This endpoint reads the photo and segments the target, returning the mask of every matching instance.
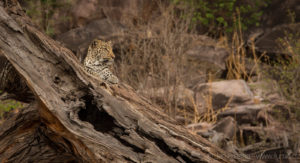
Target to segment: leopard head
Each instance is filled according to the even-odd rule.
[[[86,58],[85,60],[90,63],[87,64],[95,66],[102,65],[110,65],[113,63],[115,56],[112,49],[111,41],[109,41],[107,42],[96,39],[94,40],[93,40],[88,49],[88,53]]]

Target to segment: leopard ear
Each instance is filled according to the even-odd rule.
[[[110,41],[107,42],[111,47],[112,43],[111,41]]]
[[[96,47],[98,43],[98,41],[99,40],[95,39],[93,40],[91,45],[93,46],[91,47]]]

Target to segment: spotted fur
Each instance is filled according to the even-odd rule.
[[[96,39],[89,46],[86,58],[84,60],[84,66],[87,72],[95,76],[99,77],[103,80],[108,82],[112,84],[117,84],[118,82],[118,78],[114,75],[112,73],[109,68],[109,66],[113,64],[115,56],[112,50],[112,46],[110,41],[106,42]]]

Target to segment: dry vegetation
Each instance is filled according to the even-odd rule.
[[[217,111],[213,108],[212,103],[211,95],[209,92],[204,98],[208,105],[198,108],[201,105],[197,104],[193,96],[181,88],[191,88],[191,83],[196,75],[198,81],[213,82],[215,79],[215,72],[210,70],[206,65],[202,65],[192,60],[186,55],[186,51],[195,43],[203,42],[202,36],[196,35],[196,26],[193,20],[194,9],[180,3],[175,5],[166,1],[157,1],[155,12],[146,9],[142,17],[128,17],[127,25],[128,29],[124,33],[124,38],[120,37],[115,46],[117,55],[115,71],[118,77],[124,82],[128,83],[142,94],[151,98],[156,104],[161,105],[165,112],[174,117],[180,115],[186,118],[186,122],[197,122],[202,121],[215,122],[218,114],[227,107]],[[253,80],[261,80],[262,72],[259,66],[260,61],[264,54],[257,56],[254,43],[250,43],[249,49],[246,48],[242,28],[241,18],[238,15],[232,22],[236,22],[231,35],[222,35],[217,42],[210,43],[225,48],[229,52],[229,56],[227,60],[227,79],[243,79],[252,82],[254,73],[257,77]],[[35,1],[26,4],[28,8],[27,12],[33,19],[38,24],[51,36],[53,33],[53,20],[62,10],[61,6],[69,11],[73,1],[63,1],[60,3],[51,0],[45,1]],[[290,77],[293,89],[281,88],[281,92],[286,96],[290,96],[295,103],[299,93],[296,82],[299,80],[294,80]],[[247,55],[253,59],[253,66],[249,69],[246,64],[247,60]],[[274,74],[283,76],[277,72],[286,72],[276,66]],[[286,42],[282,45],[288,49],[294,49],[292,45]],[[159,87],[162,99],[154,98]],[[299,56],[299,52],[293,51],[293,56]],[[65,22],[69,22],[69,17],[64,15]],[[178,101],[178,97],[185,97],[184,101]],[[298,61],[292,57],[294,63],[298,65]],[[182,103],[188,103],[191,105],[186,105]],[[229,100],[226,106],[232,101]],[[211,44],[207,42],[203,44]],[[288,90],[292,92],[284,91]]]
[[[155,101],[159,104],[163,104],[165,111],[174,116],[178,110],[176,102],[174,102],[178,95],[177,91],[179,87],[189,80],[188,76],[197,70],[189,65],[185,53],[193,42],[197,40],[192,34],[195,32],[191,24],[191,19],[188,18],[182,19],[175,13],[174,6],[167,6],[161,3],[159,7],[160,16],[150,22],[137,21],[135,25],[132,25],[129,33],[130,38],[123,42],[121,44],[118,48],[121,49],[120,54],[121,58],[117,62],[118,68],[115,68],[120,79],[126,82],[135,88],[141,91],[144,90],[150,90],[152,88],[164,87],[165,88],[163,101]],[[190,14],[184,10],[181,14]],[[148,95],[150,95],[156,92],[148,92]],[[137,31],[136,26],[140,27]]]
[[[212,126],[221,120],[217,116],[228,109],[232,109],[233,97],[229,97],[222,108],[214,108],[211,83],[220,80],[242,79],[249,83],[264,82],[275,92],[280,94],[281,101],[280,105],[267,100],[254,99],[252,105],[267,103],[269,108],[263,110],[265,115],[257,115],[257,119],[261,116],[265,122],[249,122],[252,126],[243,126],[239,124],[234,126],[234,136],[232,140],[236,146],[241,148],[262,143],[270,143],[263,139],[266,133],[258,136],[259,131],[272,125],[276,127],[293,122],[297,124],[300,119],[300,111],[299,107],[300,89],[299,83],[300,79],[300,34],[288,34],[278,42],[286,52],[284,56],[270,61],[267,53],[256,50],[255,38],[245,38],[240,14],[235,14],[231,20],[234,25],[230,34],[221,33],[216,40],[197,33],[199,25],[193,21],[194,9],[180,3],[176,4],[161,0],[157,0],[154,6],[149,6],[150,10],[145,10],[142,16],[127,15],[123,21],[126,22],[126,29],[116,36],[107,37],[113,40],[116,57],[114,70],[120,81],[126,83],[135,89],[141,96],[145,96],[161,107],[165,113],[186,125],[201,122]],[[220,75],[220,69],[215,70],[211,63],[199,62],[186,53],[196,45],[212,46],[226,49],[229,55],[226,61],[226,69],[225,74]],[[58,14],[41,11],[42,15],[34,15],[35,8],[41,9],[45,8],[62,11],[60,7],[55,9],[55,5],[39,2],[36,7],[31,1],[30,5],[34,7],[31,12],[33,20],[51,36],[55,33],[52,28],[54,22],[47,16],[54,17]],[[15,108],[21,108],[23,104],[13,101],[1,101],[0,106],[0,121],[3,113]],[[208,83],[208,91],[202,94],[200,104],[197,98],[194,88],[203,83]],[[258,129],[257,133],[251,131],[247,132],[247,127]],[[234,123],[238,123],[237,117],[233,117]],[[300,134],[294,128],[292,133]],[[277,120],[284,123],[277,125]],[[296,137],[293,142],[299,143]],[[258,89],[264,90],[264,86]],[[276,87],[271,86],[274,82]]]
[[[147,96],[163,108],[165,112],[174,117],[178,115],[185,117],[185,122],[216,122],[218,114],[226,109],[231,100],[229,100],[224,108],[219,110],[215,110],[212,105],[212,95],[209,93],[203,97],[208,105],[196,104],[194,97],[182,90],[181,87],[192,88],[190,83],[195,75],[201,78],[198,82],[204,81],[212,83],[215,79],[215,72],[208,68],[211,66],[200,63],[195,63],[186,55],[186,51],[195,43],[201,43],[205,45],[213,44],[226,49],[230,54],[227,61],[227,79],[241,79],[250,80],[253,73],[259,73],[259,58],[256,56],[254,44],[252,44],[251,49],[255,64],[248,73],[246,69],[245,61],[247,53],[240,23],[236,23],[237,25],[232,35],[228,36],[222,36],[218,42],[203,42],[203,38],[197,36],[195,27],[192,21],[192,16],[193,11],[185,6],[177,6],[170,4],[159,3],[159,16],[150,21],[146,21],[137,19],[127,34],[126,41],[120,41],[121,43],[117,45],[116,49],[121,49],[117,52],[120,57],[117,61],[116,72],[120,79],[137,89],[142,95]],[[182,103],[189,103],[190,105],[179,103],[178,99],[181,95],[186,99]],[[157,99],[157,94],[161,94],[161,98]],[[236,21],[240,22],[239,17]]]

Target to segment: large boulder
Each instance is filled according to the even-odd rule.
[[[119,35],[124,29],[125,28],[121,25],[113,22],[108,19],[99,19],[93,21],[85,26],[76,28],[58,36],[57,40],[61,42],[68,48],[74,52],[80,60],[83,60],[85,56],[87,49],[88,46],[93,39],[97,38],[105,40],[107,36],[108,37],[115,35]]]
[[[237,130],[238,132],[238,127],[236,121],[231,117],[226,117],[222,119],[221,119],[215,124],[204,122],[196,123],[187,125],[186,127],[196,133],[208,139],[215,144],[221,145],[222,143],[223,142],[227,140],[232,140],[236,134]]]
[[[178,107],[187,108],[192,108],[194,107],[193,102],[194,97],[194,93],[192,90],[188,89],[181,85],[177,86],[164,87],[156,88],[149,88],[138,91],[138,92],[147,97],[161,104],[166,104],[169,102],[173,103],[174,105],[176,101]]]
[[[238,130],[238,127],[236,122],[234,118],[230,117],[227,117],[223,118],[217,123],[213,126],[212,130],[213,130],[217,132],[222,133],[224,134],[225,138],[232,140],[233,139],[235,135]]]
[[[255,125],[259,123],[266,125],[268,123],[269,125],[272,121],[271,119],[266,113],[269,107],[269,105],[263,104],[253,104],[251,105],[241,105],[233,107],[231,107],[222,112],[218,114],[218,119],[221,119],[229,116],[235,118],[235,119],[238,123],[239,124],[253,124]]]
[[[262,27],[273,27],[279,25],[291,23],[292,21],[299,22],[300,22],[300,5],[299,0],[290,0],[286,1],[278,0],[272,0],[270,5],[262,11],[264,11],[263,17],[262,15],[261,21]],[[292,15],[293,13],[294,15],[294,16]]]
[[[265,52],[268,54],[286,54],[290,55],[291,53],[292,52],[288,51],[288,48],[283,46],[285,43],[282,41],[288,39],[293,39],[287,37],[293,37],[297,39],[299,38],[300,30],[300,23],[296,23],[294,24],[290,24],[277,26],[272,28],[268,31],[267,31],[259,38],[255,41],[255,49],[260,52],[262,53]]]
[[[108,18],[113,21],[116,21],[123,24],[134,23],[134,20],[139,18],[142,20],[148,20],[158,8],[156,3],[151,0],[78,0],[76,4],[74,4],[73,9],[71,13],[74,20],[74,26],[83,26],[87,23],[93,20],[97,19]]]
[[[208,107],[209,103],[211,102],[212,107],[216,110],[222,108],[226,106],[231,106],[239,104],[244,104],[248,102],[251,103],[253,100],[253,94],[247,84],[244,80],[223,80],[225,81],[220,81],[207,83],[203,83],[195,86],[193,89],[195,93],[195,97],[196,103],[197,104],[199,108],[204,107]],[[211,99],[211,101],[210,101],[206,99]]]
[[[225,70],[226,68],[226,60],[229,54],[227,50],[224,48],[218,47],[215,45],[199,45],[193,47],[186,52],[188,57],[192,59],[210,63],[211,64],[213,64],[220,68],[221,70]]]
[[[94,19],[104,18],[104,15],[102,10],[99,10],[99,4],[98,0],[81,0],[77,1],[72,8],[71,12],[73,19],[74,26],[82,26],[86,24],[88,22]]]

